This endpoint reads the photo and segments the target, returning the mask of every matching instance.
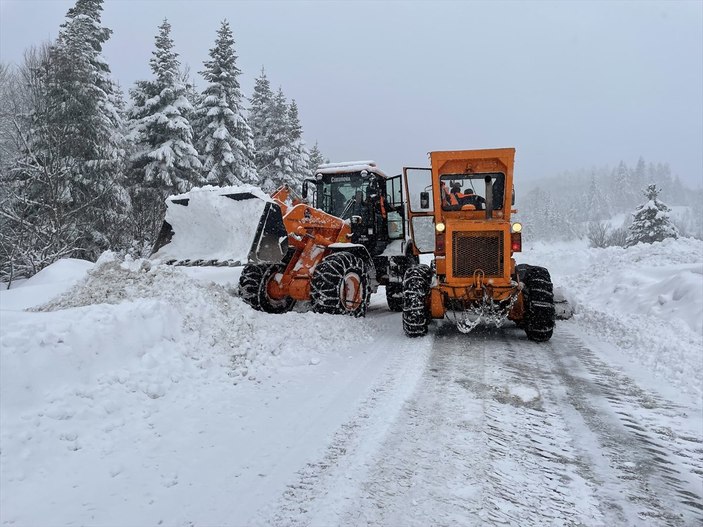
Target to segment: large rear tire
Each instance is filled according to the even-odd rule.
[[[240,276],[239,285],[239,292],[242,299],[254,309],[260,311],[277,314],[284,313],[291,310],[296,301],[289,297],[279,300],[271,298],[268,293],[268,284],[276,274],[285,270],[285,266],[281,264],[249,264],[244,267]]]
[[[524,328],[528,339],[537,342],[549,341],[552,336],[555,323],[555,311],[552,282],[548,270],[542,267],[530,266],[524,271],[524,287],[523,291],[525,302],[525,313]]]
[[[336,252],[325,257],[316,268],[311,283],[311,299],[313,310],[318,313],[337,314],[345,314],[357,317],[365,316],[370,296],[370,286],[368,272],[365,262],[360,258],[348,252]]]
[[[427,334],[430,320],[430,315],[427,302],[430,289],[432,272],[428,265],[420,264],[411,267],[406,271],[403,282],[403,327],[405,334],[409,337],[419,337]]]

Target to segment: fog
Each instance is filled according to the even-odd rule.
[[[323,154],[332,160],[375,159],[388,174],[398,173],[403,165],[426,166],[428,150],[516,147],[516,181],[553,176],[565,170],[617,164],[621,159],[633,166],[641,154],[647,162],[666,162],[687,184],[701,186],[703,174],[703,2],[447,2],[299,2],[155,1],[106,0],[102,22],[114,32],[103,53],[125,92],[136,79],[150,77],[148,62],[159,22],[166,16],[171,23],[176,48],[202,88],[198,75],[221,19],[228,18],[234,32],[245,94],[250,94],[254,79],[263,65],[274,89],[281,85],[287,97],[298,102],[306,142],[318,142]],[[3,62],[20,63],[24,48],[55,36],[74,0],[1,0],[0,57]]]

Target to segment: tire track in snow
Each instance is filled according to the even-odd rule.
[[[339,503],[347,500],[349,495],[357,490],[357,481],[362,480],[368,468],[368,458],[385,435],[406,399],[413,393],[415,386],[423,371],[431,345],[430,341],[418,342],[399,340],[401,331],[398,323],[398,335],[393,332],[376,343],[380,348],[385,348],[394,354],[384,372],[365,398],[360,402],[355,416],[341,426],[334,435],[321,458],[308,463],[298,471],[298,478],[289,484],[273,513],[266,510],[260,518],[260,525],[291,526],[306,525],[317,522],[321,525],[338,524],[335,511],[340,508]],[[396,319],[396,315],[384,313],[384,317]]]
[[[522,331],[509,327],[498,330],[478,327],[468,338],[446,323],[437,328],[433,339],[407,340],[409,354],[419,343],[433,343],[432,353],[414,392],[397,380],[408,372],[398,358],[366,400],[361,403],[357,416],[340,428],[321,460],[302,468],[298,482],[291,484],[275,517],[276,525],[521,525],[692,525],[701,523],[701,440],[676,424],[685,410],[642,388],[598,358],[566,325],[559,325],[550,344],[527,342]],[[402,397],[393,394],[398,385],[406,387]]]
[[[626,376],[612,369],[604,362],[574,334],[568,331],[550,344],[556,359],[555,372],[568,388],[565,395],[569,405],[576,410],[600,447],[605,463],[594,462],[595,475],[602,500],[628,511],[625,517],[617,516],[612,519],[622,523],[636,524],[645,521],[650,525],[690,525],[703,523],[703,445],[700,438],[680,430],[678,423],[686,410],[642,389]]]
[[[583,458],[570,444],[569,430],[557,412],[547,411],[554,403],[543,397],[543,387],[548,380],[543,368],[526,364],[504,336],[503,330],[478,329],[469,337],[459,334],[451,325],[438,327],[432,359],[415,395],[407,404],[376,458],[376,465],[364,484],[358,499],[348,506],[341,525],[457,525],[513,524],[524,525],[603,523],[592,486],[580,473],[585,471]]]

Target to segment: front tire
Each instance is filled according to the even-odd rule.
[[[428,298],[430,287],[432,272],[429,266],[422,264],[411,266],[406,272],[403,281],[403,328],[406,335],[411,338],[423,336],[427,334],[430,320],[430,315],[428,307]]]
[[[242,271],[239,282],[239,292],[242,299],[254,309],[260,311],[277,314],[284,313],[291,310],[296,301],[289,297],[286,297],[280,300],[271,298],[268,293],[268,284],[274,278],[277,273],[281,273],[285,271],[285,266],[281,264],[247,264]]]
[[[370,296],[370,288],[368,272],[364,260],[348,252],[338,252],[327,255],[316,268],[311,283],[311,290],[310,294],[313,310],[318,313],[337,314],[345,314],[357,317],[365,316]]]
[[[524,328],[528,339],[537,342],[549,341],[552,336],[555,323],[555,311],[552,282],[548,270],[542,267],[529,266],[524,272],[524,287],[523,291],[525,303],[525,311]]]

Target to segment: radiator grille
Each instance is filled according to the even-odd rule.
[[[498,277],[503,275],[503,258],[504,250],[503,235],[502,231],[488,232],[467,232],[455,231],[452,236],[452,251],[453,255],[452,268],[454,277],[472,277],[475,271],[479,269],[483,271],[485,276]]]

